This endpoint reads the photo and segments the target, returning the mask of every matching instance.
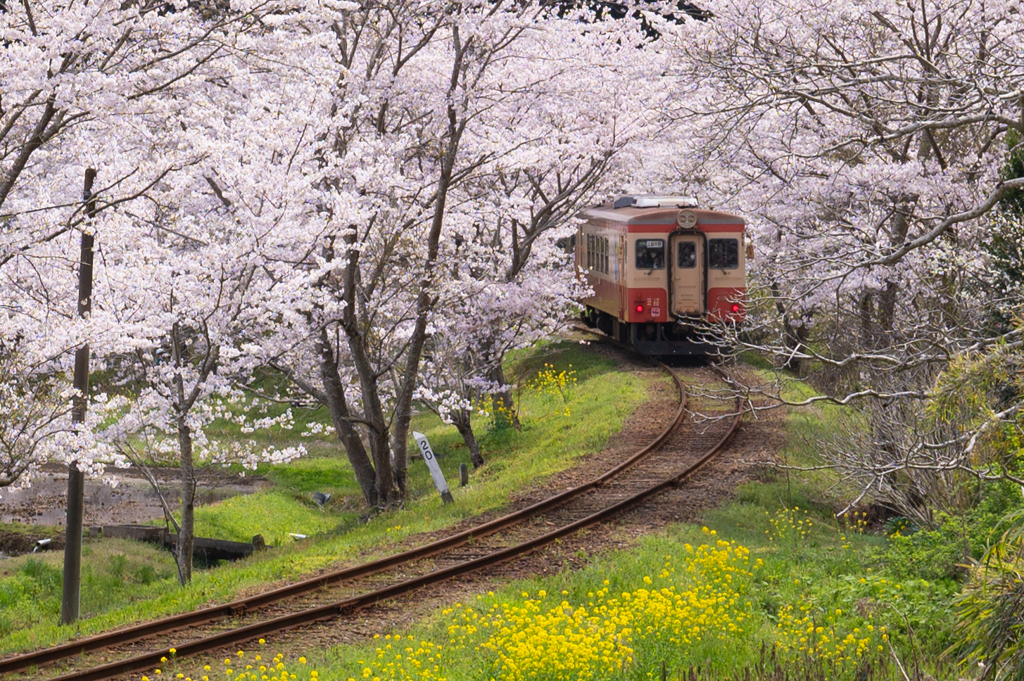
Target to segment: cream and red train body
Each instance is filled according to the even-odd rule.
[[[575,248],[577,270],[593,288],[593,295],[584,299],[583,321],[650,355],[702,355],[716,352],[718,348],[706,338],[715,325],[740,323],[744,318],[745,270],[747,252],[743,219],[733,214],[696,208],[695,199],[673,196],[629,196],[581,212],[584,221],[577,234]]]

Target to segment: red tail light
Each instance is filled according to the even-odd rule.
[[[637,304],[635,308],[636,312],[641,314],[644,310],[644,306],[641,304]]]
[[[740,312],[740,305],[736,303],[735,302],[732,306],[732,313],[736,313]]]

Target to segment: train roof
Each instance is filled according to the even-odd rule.
[[[701,209],[696,207],[696,198],[681,196],[661,196],[641,195],[639,196],[626,196],[581,211],[580,217],[629,224],[675,224],[680,210],[684,209],[691,210],[697,217],[698,223],[706,225],[722,224],[735,225],[745,225],[743,217],[725,212]]]

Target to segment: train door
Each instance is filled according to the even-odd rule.
[[[705,310],[704,254],[703,235],[699,233],[674,233],[670,239],[671,283],[671,312],[678,316],[703,317]]]
[[[621,233],[618,237],[618,246],[616,250],[616,274],[614,278],[619,294],[619,303],[618,318],[622,319],[625,315],[627,304],[626,297],[626,293],[628,285],[627,279],[626,254],[626,235]]]

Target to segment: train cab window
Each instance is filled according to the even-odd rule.
[[[710,239],[708,243],[708,267],[711,269],[733,269],[739,267],[739,251],[737,239]]]
[[[635,261],[637,269],[651,270],[665,268],[665,243],[664,239],[638,239],[636,242],[636,254]]]
[[[696,243],[692,242],[678,242],[677,246],[677,268],[692,268],[696,267],[697,262]]]
[[[577,235],[574,234],[569,237],[562,237],[556,241],[556,247],[568,254],[572,254],[576,252],[577,239]]]

